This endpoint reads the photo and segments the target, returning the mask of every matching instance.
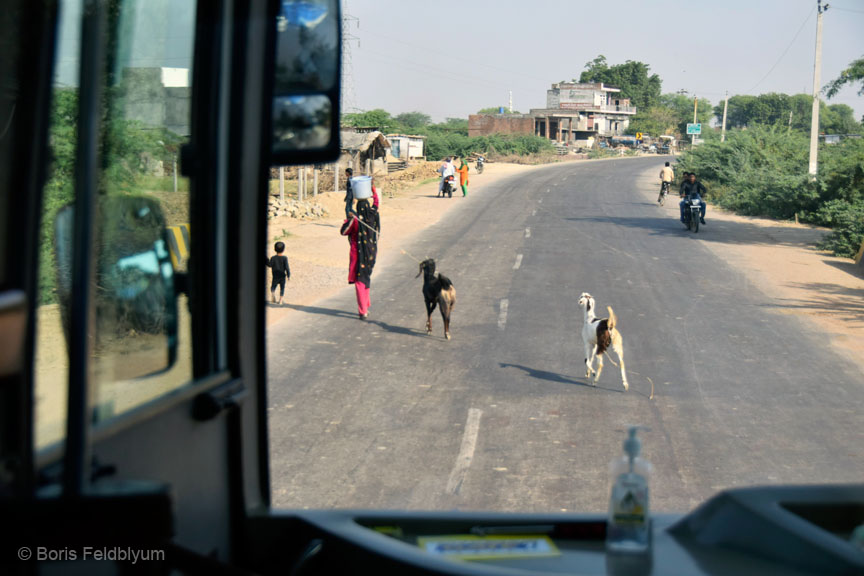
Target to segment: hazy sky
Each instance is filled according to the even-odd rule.
[[[360,22],[350,25],[349,33],[359,39],[350,45],[354,105],[363,111],[380,107],[394,114],[419,110],[439,121],[446,117],[464,117],[484,107],[507,105],[508,90],[512,90],[514,109],[522,112],[545,106],[545,94],[551,83],[578,78],[586,63],[602,53],[611,65],[631,60],[645,62],[663,80],[662,93],[686,90],[717,103],[725,94],[795,93],[812,92],[816,21],[816,0],[616,0],[538,0],[518,2],[507,0],[343,0],[343,8]],[[823,59],[820,85],[825,86],[855,59],[864,56],[864,0],[829,0],[830,7],[823,17]],[[864,98],[848,87],[828,103],[846,103],[855,109],[857,120],[864,114]]]

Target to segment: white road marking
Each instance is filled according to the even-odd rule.
[[[532,216],[536,216],[537,211],[535,208],[532,212]]]
[[[500,303],[500,309],[499,314],[498,325],[499,329],[503,330],[506,325],[507,315],[509,304],[508,299],[502,299]]]
[[[530,238],[531,236],[531,231],[530,227],[529,227],[525,229],[525,238]]]
[[[470,465],[472,461],[476,446],[479,430],[480,420],[482,413],[480,409],[470,408],[468,414],[468,416],[463,435],[460,451],[447,483],[447,492],[454,495],[459,493]]]
[[[516,260],[513,267],[513,270],[518,270],[520,267],[522,262],[523,256],[522,254],[518,254],[516,258]]]

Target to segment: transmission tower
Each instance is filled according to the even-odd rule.
[[[354,86],[352,54],[351,49],[354,42],[359,46],[359,37],[352,34],[351,29],[352,24],[359,30],[359,18],[350,14],[349,12],[347,0],[343,0],[342,33],[342,72],[341,81],[342,85],[341,102],[341,109],[343,114],[356,111],[356,106]]]

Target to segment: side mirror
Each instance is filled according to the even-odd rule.
[[[170,368],[177,359],[177,311],[173,268],[167,247],[165,222],[159,203],[148,197],[120,196],[100,198],[96,219],[99,235],[95,252],[96,264],[94,299],[96,331],[95,346],[96,367],[101,379],[124,380],[154,375]],[[55,247],[58,297],[67,346],[70,338],[72,267],[74,250],[83,248],[74,246],[74,206],[67,206],[58,212],[55,222]]]
[[[272,164],[279,165],[328,162],[337,159],[340,151],[339,132],[340,112],[341,40],[341,9],[339,0],[270,0],[277,4],[271,13],[276,12],[275,21],[272,25],[275,30],[272,108],[271,143]]]

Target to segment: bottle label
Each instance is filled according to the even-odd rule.
[[[635,525],[645,524],[648,510],[648,492],[645,483],[639,479],[630,479],[625,476],[620,477],[615,487],[613,495],[613,503],[612,518],[613,522],[618,524]]]

